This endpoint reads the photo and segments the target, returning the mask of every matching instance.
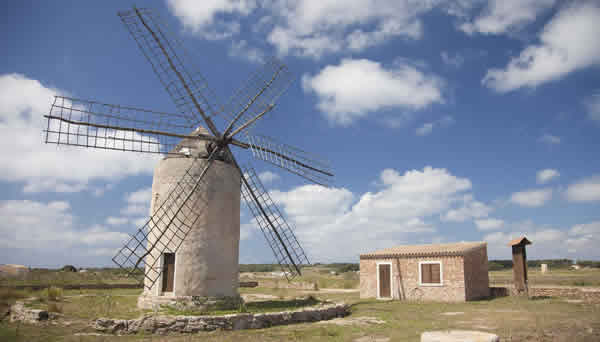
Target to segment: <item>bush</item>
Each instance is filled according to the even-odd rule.
[[[62,288],[60,288],[52,286],[53,287],[48,288],[47,291],[47,297],[49,301],[58,301],[62,300],[63,295],[63,291]]]
[[[68,272],[77,272],[77,268],[75,266],[71,265],[66,265],[62,267],[61,271]]]

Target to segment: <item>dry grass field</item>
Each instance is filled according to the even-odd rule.
[[[281,326],[257,330],[229,331],[216,331],[191,335],[152,336],[148,335],[118,336],[96,335],[88,324],[95,317],[135,318],[143,313],[135,307],[136,298],[141,290],[133,289],[93,290],[66,290],[49,294],[47,290],[31,292],[2,290],[1,299],[6,305],[20,297],[40,297],[29,305],[49,308],[62,313],[63,317],[57,321],[38,325],[10,323],[6,320],[0,321],[0,341],[236,341],[386,341],[419,341],[420,334],[427,330],[452,329],[470,329],[493,332],[501,336],[502,341],[600,341],[600,304],[566,300],[562,298],[532,299],[509,297],[465,303],[413,303],[393,301],[361,300],[356,289],[359,279],[356,273],[331,274],[327,268],[314,267],[305,271],[302,281],[317,282],[319,290],[302,290],[285,288],[285,281],[271,276],[267,273],[251,275],[257,280],[269,283],[269,287],[245,288],[240,289],[241,294],[257,302],[251,310],[264,311],[278,301],[282,302],[283,308],[292,307],[299,299],[311,296],[320,301],[344,301],[352,304],[352,314],[346,318],[323,322]],[[542,275],[530,272],[533,285],[573,286],[582,285],[597,286],[600,278],[600,269],[572,271],[557,271]],[[490,272],[490,279],[494,284],[509,283],[510,271]]]

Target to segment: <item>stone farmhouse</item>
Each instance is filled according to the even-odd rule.
[[[474,300],[490,296],[488,272],[487,246],[486,242],[463,242],[459,243],[397,246],[360,255],[360,298],[369,298],[411,300],[424,300],[454,302]]]

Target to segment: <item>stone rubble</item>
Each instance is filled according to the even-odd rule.
[[[23,302],[17,302],[11,306],[10,313],[10,321],[13,322],[17,321],[29,323],[35,323],[48,320],[50,316],[48,312],[44,310],[26,308]]]
[[[179,333],[193,333],[201,331],[224,330],[258,329],[272,326],[308,322],[314,322],[322,320],[327,320],[348,315],[350,306],[342,303],[301,310],[258,314],[245,313],[217,316],[157,316],[147,315],[137,319],[125,320],[100,318],[92,323],[92,327],[98,331],[105,333],[120,334],[134,334],[140,332],[156,334]]]

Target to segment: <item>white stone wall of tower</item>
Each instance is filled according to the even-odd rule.
[[[200,217],[175,255],[174,293],[168,294],[175,297],[188,296],[216,297],[221,296],[238,296],[238,291],[240,220],[240,173],[234,166],[220,161],[213,161],[200,186],[191,199],[205,204],[193,208],[200,212]],[[194,158],[167,158],[160,161],[154,172],[150,213],[152,215],[158,208],[167,195],[172,183],[180,179],[193,162]],[[145,290],[144,296],[162,296],[162,275],[150,289]],[[200,174],[206,162],[204,159],[198,159],[193,170],[193,174]],[[175,251],[175,244],[171,243],[166,252]],[[168,241],[170,237],[168,232],[161,240]],[[156,249],[152,257],[161,257]],[[155,241],[148,240],[148,247]],[[155,272],[147,268],[146,272]],[[146,278],[146,285],[150,284]]]

